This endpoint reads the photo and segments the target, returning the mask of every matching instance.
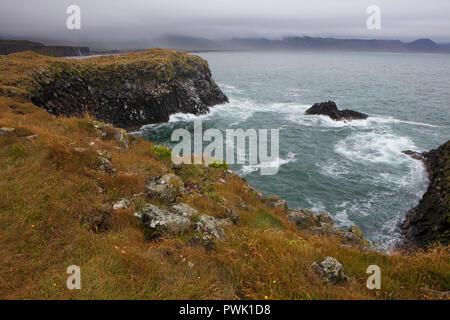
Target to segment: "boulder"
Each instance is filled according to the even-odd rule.
[[[198,215],[198,211],[194,209],[188,205],[184,203],[178,203],[180,204],[173,205],[170,210],[174,213],[175,213],[181,216],[186,217],[188,218],[193,216]]]
[[[126,209],[130,206],[131,202],[129,200],[125,199],[121,199],[113,205],[113,210]]]
[[[196,232],[202,233],[206,234],[210,236],[214,239],[216,239],[220,241],[224,240],[225,236],[225,232],[223,228],[228,227],[232,224],[228,220],[222,219],[217,219],[211,216],[207,215],[201,215],[198,222],[195,223],[196,228]]]
[[[174,213],[151,204],[147,204],[146,206],[139,210],[135,212],[135,216],[140,219],[144,226],[149,232],[148,234],[150,238],[158,237],[164,235],[176,235],[184,233],[189,231],[192,227],[192,223],[190,219],[181,215]]]
[[[344,282],[348,280],[348,277],[345,275],[343,266],[339,262],[339,261],[332,257],[326,257],[322,262],[318,263],[314,262],[311,266],[311,269],[320,277],[324,279],[324,281],[329,282],[336,284]]]
[[[346,109],[342,110],[339,110],[336,105],[332,100],[327,102],[323,102],[315,104],[304,113],[307,115],[325,115],[336,121],[349,120],[360,120],[367,119],[368,115],[355,111]]]
[[[180,177],[174,174],[167,174],[160,177],[150,179],[146,182],[147,196],[151,199],[155,199],[171,203],[176,201],[179,197],[184,196],[186,191],[184,184]]]
[[[7,127],[4,127],[0,128],[0,136],[3,136],[13,134],[15,130],[15,128]]]

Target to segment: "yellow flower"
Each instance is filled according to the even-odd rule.
[[[274,285],[276,282],[276,280],[273,280]]]
[[[53,286],[56,287],[56,283],[53,283]]]
[[[264,298],[266,301],[268,298],[267,294]]]
[[[30,226],[33,228],[35,228],[35,225]]]

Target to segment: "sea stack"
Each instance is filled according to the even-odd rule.
[[[346,109],[342,110],[338,110],[336,103],[333,101],[328,101],[326,102],[316,103],[304,113],[307,115],[325,115],[336,121],[349,120],[363,120],[368,118],[368,115],[355,111]]]

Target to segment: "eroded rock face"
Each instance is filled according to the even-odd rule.
[[[153,178],[149,179],[146,183],[147,193],[148,198],[155,199],[171,203],[172,202],[176,202],[177,199],[185,194],[186,190],[184,187],[184,184],[181,178],[174,174],[167,174],[160,177]]]
[[[348,280],[348,277],[345,275],[343,266],[339,262],[339,261],[332,257],[326,257],[322,262],[318,263],[314,262],[311,266],[311,268],[316,274],[322,278],[327,282],[335,283],[336,284],[344,282]]]
[[[349,120],[358,120],[367,119],[368,115],[355,111],[346,109],[342,110],[339,110],[336,105],[332,100],[327,102],[323,102],[315,104],[304,113],[307,115],[325,115],[336,121]]]
[[[210,106],[226,103],[228,99],[214,82],[207,64],[202,58],[171,50],[153,49],[140,53],[133,53],[119,57],[94,58],[74,63],[58,63],[53,65],[47,70],[34,76],[36,84],[32,97],[33,103],[47,110],[50,114],[68,116],[82,116],[85,111],[98,120],[113,124],[117,127],[128,129],[135,129],[147,124],[167,122],[171,114],[180,112],[185,113],[191,113],[197,115],[207,113]],[[98,64],[91,63],[98,60]]]
[[[416,207],[407,212],[405,220],[400,226],[405,237],[405,244],[423,247],[434,241],[439,241],[447,245],[450,243],[450,148],[450,140],[438,148],[428,152],[420,153],[409,151],[405,153],[411,156],[415,159],[423,161],[427,168],[429,175],[429,187]]]

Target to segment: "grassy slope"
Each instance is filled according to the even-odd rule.
[[[223,298],[280,299],[315,299],[438,298],[433,292],[422,288],[444,291],[450,290],[450,263],[448,248],[436,245],[427,252],[419,250],[409,254],[397,253],[391,255],[342,247],[336,239],[315,237],[300,233],[288,224],[281,209],[271,209],[259,200],[253,192],[247,190],[242,178],[227,175],[223,170],[196,166],[184,166],[176,171],[186,183],[198,183],[202,197],[185,200],[200,211],[216,216],[224,214],[222,204],[242,215],[242,223],[229,229],[227,241],[218,244],[217,252],[209,253],[200,248],[186,246],[187,237],[169,238],[154,242],[146,241],[140,224],[133,216],[134,208],[139,205],[139,200],[127,210],[111,212],[112,221],[108,230],[94,230],[88,222],[98,217],[102,205],[144,191],[146,178],[173,170],[169,160],[159,157],[153,152],[151,143],[140,139],[132,141],[129,151],[114,140],[98,140],[91,118],[56,118],[26,101],[27,86],[32,82],[26,73],[59,60],[28,53],[0,57],[0,88],[7,86],[6,92],[20,92],[12,97],[0,97],[0,127],[17,127],[15,136],[0,137],[0,266],[0,298],[84,298],[207,299]],[[311,263],[329,255],[337,258],[353,280],[343,285],[324,284],[308,269]],[[112,175],[96,170],[95,149],[107,149],[118,172]],[[382,271],[382,289],[376,292],[366,289],[366,267],[371,264],[379,265]],[[73,264],[81,266],[82,291],[66,289],[66,268]],[[174,52],[158,51],[161,61]],[[32,132],[39,138],[33,140],[23,139]],[[84,147],[87,151],[80,153],[74,152],[74,147]],[[243,201],[247,204],[248,212],[238,206]],[[186,261],[191,261],[195,266],[191,269]],[[227,183],[220,183],[220,178],[228,179]],[[96,146],[88,147],[93,140]]]

